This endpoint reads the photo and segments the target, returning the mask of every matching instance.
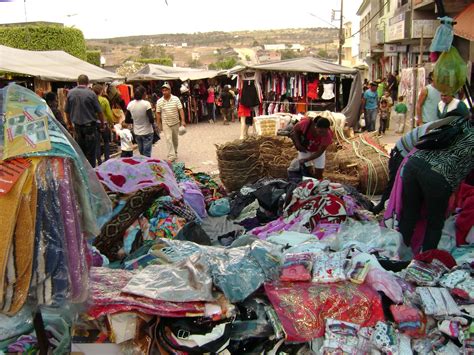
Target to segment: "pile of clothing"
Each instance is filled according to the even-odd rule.
[[[2,131],[7,133],[0,143],[3,154],[0,166],[2,176],[0,192],[0,207],[2,235],[0,247],[0,351],[11,352],[33,352],[38,350],[37,331],[44,331],[53,353],[63,353],[69,349],[71,340],[70,329],[74,312],[69,309],[71,304],[85,302],[88,296],[89,273],[87,240],[99,233],[101,227],[100,220],[110,213],[111,205],[92,169],[77,149],[76,144],[56,119],[44,101],[27,89],[13,83],[0,91],[3,104],[0,112],[5,112],[5,119],[0,121]],[[34,323],[32,319],[43,319],[44,322]]]

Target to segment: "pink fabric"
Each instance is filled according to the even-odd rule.
[[[123,158],[111,159],[96,168],[96,173],[100,181],[112,191],[128,194],[141,190],[147,187],[158,186],[162,186],[166,188],[172,197],[179,199],[182,197],[181,193],[173,172],[170,166],[166,161],[140,156],[136,156],[131,158]]]
[[[160,301],[143,297],[134,296],[120,292],[137,272],[118,269],[111,269],[103,267],[93,267],[90,272],[89,297],[89,308],[88,313],[92,318],[97,318],[105,314],[128,310],[135,310],[146,314],[157,315],[165,317],[183,317],[191,315],[198,316],[204,315],[205,303],[201,302],[183,302],[177,303],[164,301]]]
[[[456,246],[466,244],[466,239],[467,235],[472,227],[474,223],[474,186],[464,183],[462,183],[459,189],[457,196],[458,196],[457,207],[461,209],[456,219]]]

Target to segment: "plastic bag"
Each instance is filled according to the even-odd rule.
[[[446,16],[441,18],[437,18],[441,21],[441,23],[436,30],[436,32],[431,44],[430,48],[430,52],[443,52],[448,51],[451,47],[453,40],[453,19]]]
[[[286,254],[284,260],[281,270],[280,281],[307,281],[311,280],[312,260],[312,253],[299,253],[297,254]]]
[[[433,72],[434,87],[443,94],[449,94],[453,95],[463,86],[466,81],[467,75],[467,68],[466,64],[455,47],[451,47],[448,51],[441,54],[435,65]]]

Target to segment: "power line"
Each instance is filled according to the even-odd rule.
[[[389,2],[391,0],[387,0],[383,5],[369,20],[369,21],[356,32],[350,36],[349,37],[349,38],[353,37],[357,34],[361,32],[364,28],[368,26],[372,21],[385,7]]]
[[[316,15],[312,13],[310,13],[310,15],[317,18],[321,21],[322,21],[327,24],[333,27],[338,28],[340,28],[331,23]]]

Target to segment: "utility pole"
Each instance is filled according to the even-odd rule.
[[[343,0],[341,0],[340,13],[340,19],[339,38],[339,65],[343,64],[342,63],[342,47],[344,43],[343,23]]]

